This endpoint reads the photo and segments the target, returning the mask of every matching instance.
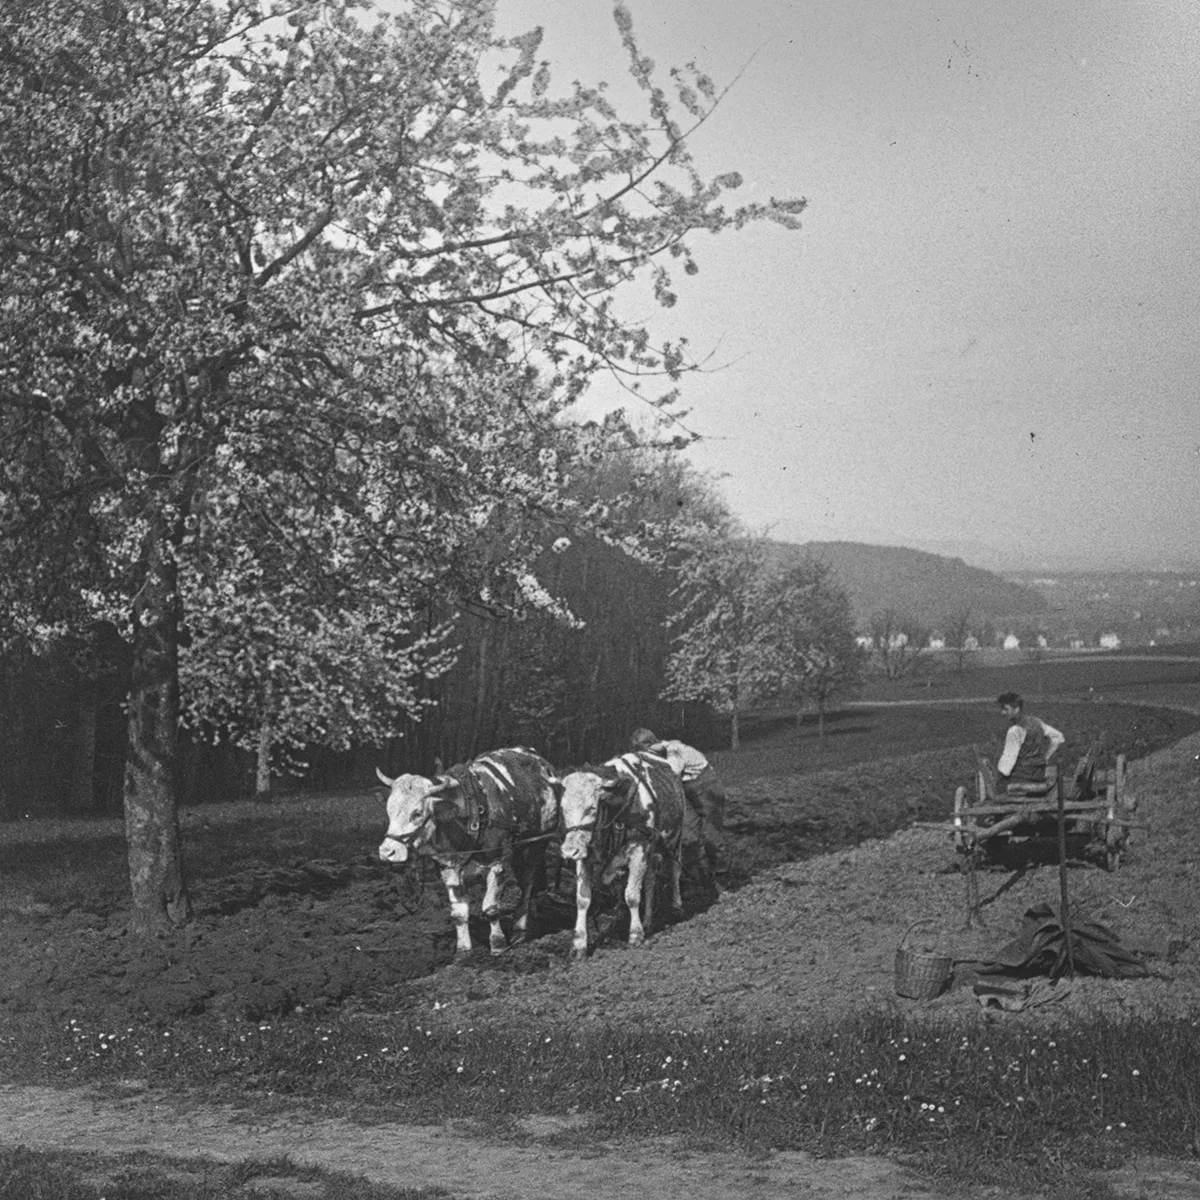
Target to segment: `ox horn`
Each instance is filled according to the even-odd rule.
[[[459,781],[448,775],[439,775],[438,782],[430,789],[426,793],[427,796],[440,796],[455,790],[460,786]]]
[[[376,771],[377,776],[384,784],[390,788],[395,782],[395,780],[386,776],[377,766]]]

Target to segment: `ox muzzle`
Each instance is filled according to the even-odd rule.
[[[385,862],[404,863],[411,857],[422,840],[431,819],[428,815],[419,825],[402,834],[393,834],[389,832],[384,838],[379,848],[379,857]]]
[[[567,828],[561,845],[560,854],[563,859],[574,861],[581,861],[587,858],[595,828],[595,821],[589,823],[573,826]]]
[[[411,847],[407,842],[399,838],[393,838],[389,834],[380,845],[378,851],[379,858],[385,862],[404,863],[409,859]]]

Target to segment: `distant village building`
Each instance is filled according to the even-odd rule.
[[[1039,649],[1044,649],[1048,648],[1048,641],[1046,635],[1038,633],[1036,641]]]
[[[973,635],[968,635],[965,639],[963,645],[964,650],[969,651],[978,651],[980,647],[978,639]]]
[[[1101,649],[1119,649],[1121,645],[1121,639],[1116,633],[1105,633],[1100,636],[1099,641],[1099,645]]]
[[[1002,645],[1003,650],[1018,650],[1020,647],[1020,639],[1014,633],[1010,633],[1005,636]]]
[[[933,651],[937,651],[944,650],[946,646],[945,638],[937,634],[929,636],[928,648]]]

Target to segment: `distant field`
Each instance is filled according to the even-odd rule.
[[[970,746],[996,751],[1005,726],[993,703],[935,703],[924,705],[878,703],[845,708],[827,716],[825,739],[819,738],[815,720],[806,718],[798,731],[793,716],[763,717],[748,721],[740,751],[716,750],[708,755],[721,775],[729,784],[759,778],[846,769],[887,758],[966,747],[961,757],[966,772],[973,770]],[[1030,711],[1063,731],[1067,738],[1061,760],[1071,766],[1097,740],[1113,752],[1137,759],[1200,729],[1200,715],[1118,703],[1049,701],[1030,704]]]
[[[868,680],[861,697],[870,700],[886,699],[994,697],[1004,691],[1017,691],[1031,701],[1043,698],[1146,702],[1189,707],[1200,710],[1200,656],[1185,657],[1177,646],[1173,655],[1156,651],[1132,652],[1128,655],[1048,656],[1039,662],[1026,658],[984,666],[969,664],[961,674],[955,670],[953,661],[945,656],[930,659],[931,670],[896,682],[876,677]]]
[[[815,717],[807,714],[798,726],[792,713],[766,713],[749,716],[742,723],[742,747],[737,753],[713,746],[710,756],[722,776],[731,783],[757,778],[847,768],[885,758],[958,747],[995,749],[1005,729],[994,700],[1003,691],[1017,691],[1026,697],[1028,710],[1062,730],[1068,739],[1061,760],[1071,763],[1099,739],[1111,750],[1137,759],[1200,728],[1200,659],[1184,662],[1098,657],[970,668],[961,674],[945,669],[921,679],[870,680],[856,703],[827,714],[825,737],[820,739]]]

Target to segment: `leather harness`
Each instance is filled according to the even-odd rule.
[[[462,821],[448,822],[434,819],[432,809],[417,827],[401,837],[390,838],[411,847],[420,831],[428,824],[433,823],[433,833],[428,844],[439,856],[456,858],[464,862],[474,856],[495,854],[502,851],[501,840],[505,832],[514,831],[517,825],[515,815],[506,823],[487,801],[487,794],[481,779],[487,778],[510,803],[510,807],[515,804],[517,784],[509,770],[503,763],[489,756],[485,756],[451,771],[450,775],[458,785],[461,792],[464,812]],[[513,846],[548,840],[557,835],[553,832],[514,840]],[[496,830],[495,846],[485,844],[489,830]]]
[[[623,776],[634,784],[619,806],[610,810],[607,822],[602,819],[603,803],[594,820],[565,828],[564,833],[591,830],[596,842],[612,840],[612,844],[596,847],[598,856],[607,861],[614,857],[630,834],[640,834],[647,843],[658,840],[665,848],[673,850],[670,839],[661,830],[650,826],[650,808],[658,808],[658,798],[640,755],[623,755],[603,765],[611,766],[619,778]],[[644,812],[635,810],[634,798],[639,788],[644,788],[649,802]],[[618,844],[613,836],[618,831],[624,835]],[[600,774],[600,769],[584,768],[591,773]]]

